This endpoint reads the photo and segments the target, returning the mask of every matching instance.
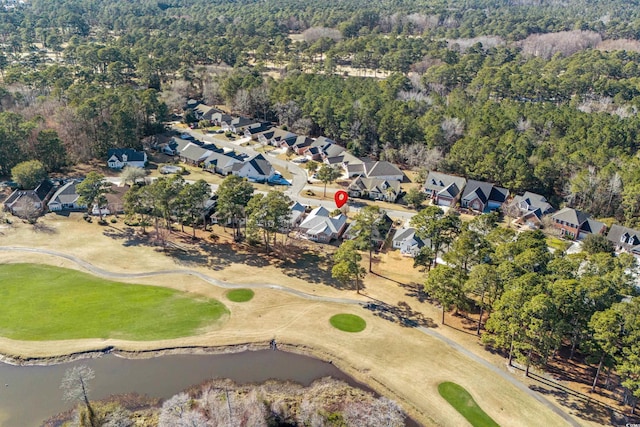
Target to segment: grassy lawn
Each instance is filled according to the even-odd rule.
[[[182,292],[166,288],[127,284],[105,280],[91,275],[73,270],[37,264],[0,264],[0,336],[18,340],[58,340],[88,338],[113,338],[133,340],[149,340],[166,339],[197,334],[200,329],[212,325],[228,312],[227,308],[216,299],[194,298]]]
[[[475,427],[500,427],[497,423],[479,407],[473,398],[463,387],[451,382],[443,382],[438,385],[438,393],[446,400]]]
[[[340,330],[348,332],[361,332],[366,328],[366,324],[365,320],[360,317],[356,315],[350,314],[338,314],[330,317],[330,322],[332,326]]]
[[[557,237],[547,236],[546,241],[548,246],[556,250],[561,251],[566,251],[572,243],[558,238]]]
[[[230,301],[235,302],[246,302],[251,300],[254,296],[254,291],[250,289],[235,289],[227,292],[226,296]]]

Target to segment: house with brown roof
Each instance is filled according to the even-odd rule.
[[[576,209],[565,207],[551,216],[554,226],[561,231],[562,236],[574,240],[576,239],[581,240],[589,234],[604,234],[606,230],[606,225],[591,218],[585,213]]]

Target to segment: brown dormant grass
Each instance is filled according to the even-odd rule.
[[[0,339],[0,353],[30,357],[54,356],[101,348],[112,345],[124,350],[136,351],[186,346],[222,346],[249,343],[267,342],[273,338],[290,350],[311,354],[331,361],[346,372],[400,403],[412,416],[425,425],[466,425],[466,421],[438,395],[437,386],[441,381],[453,381],[467,389],[486,412],[502,426],[561,426],[563,421],[546,407],[479,364],[462,355],[437,339],[385,319],[360,307],[304,300],[276,290],[256,289],[253,300],[242,304],[225,301],[224,290],[190,276],[176,275],[139,278],[132,282],[156,286],[164,286],[224,300],[231,312],[229,320],[223,327],[191,337],[153,342],[134,342],[100,339],[48,342],[22,342]],[[358,297],[352,290],[344,290],[324,284],[325,269],[312,276],[279,268],[278,259],[259,256],[246,249],[235,255],[223,244],[207,244],[212,251],[205,256],[196,256],[186,242],[177,242],[187,251],[178,256],[170,256],[147,244],[145,240],[129,235],[121,220],[112,226],[89,225],[77,214],[66,217],[50,214],[41,221],[44,227],[36,231],[29,225],[17,223],[11,228],[0,230],[0,245],[46,248],[74,255],[110,271],[133,272],[188,268],[203,272],[215,278],[243,284],[270,283],[282,285],[319,295],[365,299],[372,297],[394,304],[405,301],[409,310],[422,313],[427,324],[429,318],[439,319],[437,308],[411,296],[422,277],[410,269],[412,261],[393,254],[379,256],[374,268],[382,276],[369,276],[366,282],[365,296]],[[72,268],[81,268],[69,261],[45,255],[0,251],[0,262],[38,262]],[[368,327],[357,335],[341,332],[330,325],[329,318],[336,313],[351,313],[363,317]],[[500,365],[504,361],[482,350],[473,336],[440,326],[437,331],[462,343],[473,351]],[[304,269],[314,269],[310,257]],[[325,254],[317,258],[323,263]],[[332,248],[323,247],[329,254]]]

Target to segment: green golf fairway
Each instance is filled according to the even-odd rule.
[[[185,293],[166,288],[121,283],[107,280],[74,270],[36,264],[0,264],[0,336],[18,340],[54,340],[96,338],[112,338],[132,340],[151,340],[175,338],[197,334],[200,329],[213,325],[229,312],[220,301],[203,297],[194,297]]]

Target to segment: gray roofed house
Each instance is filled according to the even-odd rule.
[[[341,155],[341,154],[345,152],[346,150],[345,148],[339,145],[335,144],[330,144],[322,147],[322,157],[325,158],[330,158]]]
[[[293,149],[296,154],[302,155],[313,142],[314,141],[310,138],[306,136],[298,136],[293,144],[294,145],[287,146]]]
[[[261,133],[257,137],[258,141],[264,145],[281,146],[284,141],[288,140],[293,144],[298,135],[288,131],[281,129],[273,128]]]
[[[239,166],[235,163],[232,168],[232,173],[239,176],[247,178],[251,181],[260,182],[265,182],[272,178],[275,174],[275,171],[271,163],[261,154],[258,154],[252,158],[247,160]]]
[[[391,181],[402,181],[404,177],[403,172],[398,167],[391,163],[386,161],[363,161],[360,159],[355,158],[355,156],[347,157],[345,152],[345,158],[347,161],[343,163],[349,177],[361,175],[367,178],[374,178],[383,179]]]
[[[79,202],[79,196],[76,191],[76,185],[81,181],[72,180],[58,188],[58,189],[53,195],[47,204],[50,211],[54,212],[56,211],[69,210],[86,209],[86,205]]]
[[[244,137],[250,138],[254,140],[258,140],[260,134],[266,132],[272,127],[270,123],[263,123],[259,122],[250,125],[244,129]]]
[[[223,112],[217,112],[212,114],[211,121],[215,124],[224,128],[222,124],[226,124],[227,128],[233,119],[233,117]]]
[[[607,239],[612,242],[616,250],[632,253],[633,255],[640,256],[640,231],[615,224],[613,224],[607,235]]]
[[[29,190],[24,190],[18,189],[12,192],[10,196],[4,201],[4,208],[13,215],[20,217],[30,217],[34,215],[39,215],[45,210],[45,206],[54,189],[53,183],[45,178],[35,189]]]
[[[425,192],[435,205],[444,206],[454,206],[459,199],[466,185],[466,179],[462,177],[432,171],[430,171],[423,187]]]
[[[532,228],[539,228],[541,224],[541,217],[556,210],[548,202],[545,197],[536,193],[529,192],[525,192],[522,196],[516,195],[508,206],[513,209],[513,213],[509,212],[509,215],[516,216],[515,224],[526,225]]]
[[[109,149],[107,155],[107,164],[109,168],[120,169],[126,166],[131,166],[143,168],[146,166],[147,160],[147,154],[143,151],[139,151],[129,148],[121,148],[119,149]]]
[[[294,228],[298,226],[302,220],[303,217],[306,210],[305,206],[304,206],[298,202],[294,202],[290,208],[291,212],[289,218],[290,228]]]
[[[204,161],[208,157],[213,153],[213,151],[205,149],[196,144],[190,143],[182,149],[179,153],[180,159],[186,163],[197,165]]]
[[[194,113],[198,120],[207,120],[212,121],[212,116],[216,113],[222,113],[222,111],[214,107],[203,104],[198,104],[193,110]]]
[[[211,172],[215,172],[225,176],[232,173],[234,164],[241,164],[244,162],[233,155],[234,153],[213,152],[203,160],[205,170]]]
[[[507,189],[495,186],[494,184],[481,181],[469,180],[466,185],[461,197],[461,206],[481,212],[487,212],[498,209],[506,200],[509,194]]]
[[[366,178],[359,176],[350,184],[347,190],[350,197],[367,198],[374,200],[384,200],[393,203],[396,201],[401,191],[400,182],[397,181],[373,178]]]
[[[586,213],[575,209],[566,207],[552,215],[551,217],[555,227],[561,231],[562,236],[572,239],[582,239],[589,234],[603,234],[606,230],[606,225],[589,217]]]
[[[308,216],[301,222],[298,228],[303,235],[310,240],[327,243],[333,240],[340,238],[346,229],[347,222],[347,218],[343,213],[331,218],[329,211],[323,207],[318,207],[310,212]]]
[[[428,239],[426,242],[417,236],[415,228],[411,227],[403,227],[396,231],[392,239],[392,247],[400,250],[402,255],[406,256],[415,257],[423,246],[430,245]]]

